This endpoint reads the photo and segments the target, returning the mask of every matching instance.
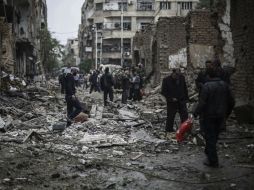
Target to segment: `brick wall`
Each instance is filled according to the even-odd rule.
[[[231,0],[231,22],[232,30],[234,45],[234,52],[236,72],[232,78],[233,88],[237,99],[243,99],[249,101],[254,99],[254,13],[253,9],[254,5],[254,0]]]
[[[147,26],[145,30],[137,33],[136,34],[133,39],[133,43],[134,53],[133,52],[134,61],[132,61],[136,64],[140,63],[144,64],[146,76],[147,76],[150,80],[152,75],[156,78],[154,74],[157,70],[157,60],[156,47],[157,49],[155,36],[156,30],[156,26],[152,24],[148,26]],[[139,60],[136,60],[136,55],[138,52],[138,56]],[[152,82],[156,81],[153,78]]]
[[[157,24],[156,38],[157,42],[158,54],[158,63],[162,71],[167,71],[169,67],[168,63],[169,55],[171,55],[177,53],[180,49],[185,48],[187,47],[186,38],[185,21],[186,21],[184,17],[170,17],[168,18],[160,18]]]
[[[190,13],[187,18],[187,23],[186,28],[187,32],[188,54],[188,66],[190,66],[195,69],[204,67],[204,64],[206,60],[210,59],[210,60],[214,58],[216,56],[220,56],[221,52],[221,48],[219,48],[219,34],[218,30],[216,26],[217,22],[216,18],[210,11],[206,10],[197,10],[190,12]]]

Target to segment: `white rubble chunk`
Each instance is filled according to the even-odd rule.
[[[132,132],[131,135],[131,142],[135,142],[140,140],[143,141],[154,143],[158,144],[161,143],[165,142],[165,140],[157,139],[159,138],[152,137],[143,129],[140,130],[136,132]]]
[[[5,127],[5,123],[1,117],[0,118],[0,129]]]
[[[132,112],[127,110],[123,108],[118,110],[119,114],[119,116],[123,119],[137,119],[140,117],[134,112]]]
[[[96,147],[97,146],[101,146],[106,145],[110,146],[117,145],[126,145],[127,143],[123,138],[117,135],[113,135],[99,134],[91,135],[87,133],[85,133],[85,134],[81,140],[79,140],[79,143],[82,144],[91,145]]]

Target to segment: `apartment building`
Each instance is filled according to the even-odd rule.
[[[47,24],[47,7],[46,0],[36,0],[38,1],[30,0],[0,0],[0,67],[6,71],[20,77],[29,77],[33,78],[33,76],[41,74],[42,70],[42,66],[41,63],[44,58],[41,52],[41,38],[40,33],[42,29],[46,28]]]
[[[67,43],[65,47],[65,53],[66,55],[70,55],[74,58],[75,62],[75,66],[78,66],[80,63],[79,53],[79,49],[78,38],[73,38],[75,39],[69,39],[68,38]]]
[[[188,12],[196,7],[199,0],[86,0],[82,8],[82,14],[81,23],[79,29],[79,54],[82,62],[88,59],[97,60],[98,64],[114,64],[121,65],[121,59],[123,59],[123,65],[127,66],[132,63],[132,50],[133,38],[136,32],[143,29],[146,26],[157,21],[159,17],[183,16],[187,15]],[[121,24],[121,16],[123,16],[123,24]],[[121,29],[123,25],[123,32]],[[121,44],[123,45],[121,49]]]

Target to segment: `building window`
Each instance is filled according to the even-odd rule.
[[[103,10],[103,3],[96,3],[96,10]]]
[[[184,10],[192,10],[192,2],[181,2],[181,9]]]
[[[171,9],[171,2],[160,2],[160,10],[167,10]]]
[[[97,30],[102,30],[103,28],[103,23],[96,23],[96,26]]]
[[[146,11],[150,11],[154,10],[154,1],[152,0],[137,0],[137,10]]]
[[[119,2],[118,5],[119,10],[121,10],[122,9],[122,5],[123,5],[123,11],[127,11],[127,6],[128,8],[127,3],[128,2],[122,2],[124,3]]]
[[[123,29],[126,30],[131,30],[131,22],[123,22]]]
[[[149,25],[149,24],[150,23],[140,23],[140,28],[138,29],[143,30]]]

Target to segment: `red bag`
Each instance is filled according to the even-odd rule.
[[[193,126],[193,118],[190,118],[188,119],[184,122],[181,124],[176,133],[176,138],[178,142],[182,142],[185,138],[186,137],[186,133],[190,132]]]
[[[141,97],[145,96],[145,90],[144,89],[140,89],[140,93]]]

